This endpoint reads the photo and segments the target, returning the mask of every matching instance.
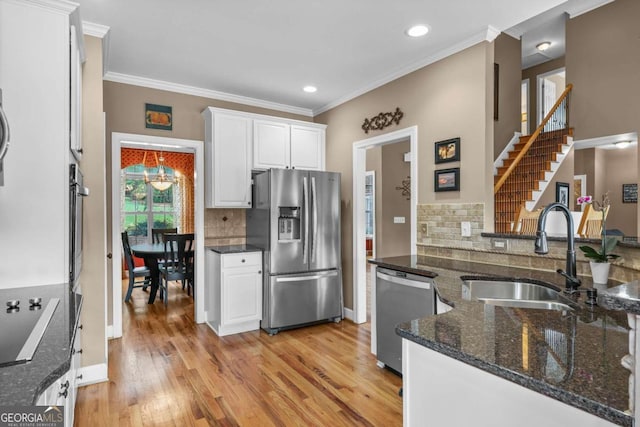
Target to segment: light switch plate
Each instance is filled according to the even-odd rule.
[[[394,223],[399,224],[404,224],[405,222],[405,217],[394,217]]]

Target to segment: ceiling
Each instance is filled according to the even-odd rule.
[[[523,40],[523,59],[534,54],[529,45],[540,37],[556,37],[559,32],[564,40],[564,12],[573,16],[612,0],[405,0],[383,2],[379,0],[192,0],[76,0],[80,5],[81,18],[84,22],[109,27],[105,45],[105,80],[134,84],[253,105],[310,116],[316,115],[392,80],[484,40],[493,40],[502,30]],[[419,23],[426,24],[430,30],[424,38],[410,38],[405,34],[406,28]],[[309,94],[301,89],[306,85],[318,86],[317,92]],[[533,63],[545,58],[537,57],[526,63]],[[557,55],[556,50],[550,50],[548,56]]]

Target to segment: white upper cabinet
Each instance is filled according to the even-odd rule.
[[[294,168],[316,170],[324,170],[325,166],[324,156],[325,152],[325,125],[310,123],[288,121],[284,119],[279,120],[274,118],[274,120],[266,120],[258,119],[254,120],[253,163],[253,169],[286,168]]]
[[[253,120],[254,131],[253,152],[253,165],[254,169],[286,168],[290,166],[290,125],[286,123],[276,121],[258,120]]]
[[[224,110],[209,108],[203,111],[205,119],[206,189],[206,206],[210,208],[220,207],[251,208],[251,156],[252,134],[251,119],[240,115],[226,113]]]
[[[314,128],[306,126],[292,125],[290,133],[290,152],[291,166],[295,168],[313,170],[325,170],[325,128]]]

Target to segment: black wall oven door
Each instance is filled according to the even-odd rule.
[[[89,189],[83,186],[83,176],[78,165],[74,163],[70,165],[70,196],[69,200],[70,206],[70,276],[69,278],[71,291],[76,291],[78,284],[78,280],[82,267],[82,251],[83,229],[83,198],[89,195]]]

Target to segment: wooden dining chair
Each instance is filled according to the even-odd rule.
[[[128,271],[129,281],[127,292],[125,298],[125,302],[129,301],[134,288],[141,288],[146,289],[151,283],[151,271],[145,266],[136,267],[134,264],[133,257],[128,237],[128,233],[125,231],[121,233],[124,257]],[[138,278],[143,278],[143,280],[135,280]]]
[[[163,300],[166,306],[168,302],[168,286],[170,281],[181,281],[183,289],[188,286],[189,295],[194,287],[194,256],[195,248],[194,244],[195,236],[192,232],[188,234],[164,234],[164,263],[160,269],[161,280],[160,283],[160,296]]]
[[[512,232],[517,233],[523,235],[535,235],[537,230],[538,219],[541,213],[541,209],[534,211],[528,211],[523,204],[513,224]]]
[[[177,233],[177,228],[152,228],[152,243],[156,244],[157,243],[163,243],[165,234],[173,233],[173,234]]]
[[[584,238],[600,238],[602,233],[602,226],[603,218],[605,219],[608,214],[609,208],[605,210],[604,214],[600,211],[596,211],[591,204],[587,204],[581,218],[579,227],[578,228],[578,235]]]

